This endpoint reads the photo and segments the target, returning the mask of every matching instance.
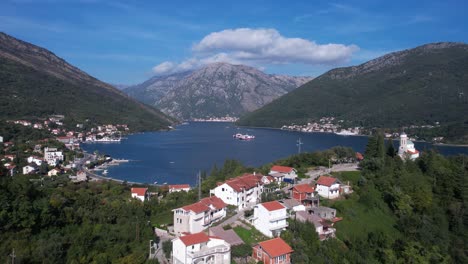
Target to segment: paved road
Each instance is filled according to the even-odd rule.
[[[239,211],[241,212],[238,212],[233,216],[227,219],[218,226],[223,226],[230,225],[237,221],[244,213],[244,211]]]

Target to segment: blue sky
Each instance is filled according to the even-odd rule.
[[[430,42],[451,41],[468,42],[468,1],[335,1],[176,1],[42,0],[2,0],[0,4],[0,31],[48,49],[69,62],[103,81],[121,84],[135,84],[143,81],[155,74],[165,74],[194,68],[216,61],[246,64],[257,67],[269,73],[316,76],[332,68],[358,64],[392,51],[410,48]]]

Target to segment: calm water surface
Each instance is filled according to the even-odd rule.
[[[237,128],[231,123],[193,122],[186,125],[178,126],[175,131],[165,132],[155,132],[131,135],[120,143],[83,144],[83,148],[89,152],[97,151],[110,155],[115,158],[131,160],[130,162],[108,168],[109,177],[124,180],[145,183],[187,183],[194,185],[196,181],[196,174],[201,170],[209,171],[215,164],[221,166],[226,159],[236,159],[241,161],[244,165],[256,167],[288,156],[298,152],[297,141],[300,137],[303,143],[301,151],[312,151],[329,149],[334,146],[344,146],[351,147],[356,151],[363,152],[367,143],[367,137],[359,136],[341,136],[325,133],[305,133],[259,128]],[[461,153],[468,154],[468,147],[433,146],[427,143],[416,142],[415,147],[421,151],[431,148],[437,148],[439,152],[445,155],[451,155]],[[241,141],[231,138],[234,133],[246,133],[255,135],[257,139],[250,141]]]

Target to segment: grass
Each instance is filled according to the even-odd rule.
[[[238,226],[233,228],[233,229],[236,233],[244,242],[246,244],[251,246],[259,242],[269,239],[264,235],[254,228],[253,227],[249,230],[241,226]]]
[[[171,211],[169,211],[164,213],[158,214],[159,215],[153,217],[151,223],[153,223],[154,226],[158,226],[165,225],[165,226],[174,224],[173,223],[173,212]]]
[[[367,204],[359,199],[359,195],[353,194],[350,199],[331,202],[330,206],[336,208],[338,211],[337,215],[344,218],[343,220],[335,224],[338,238],[342,240],[347,240],[362,237],[367,237],[367,234],[371,232],[381,232],[394,239],[398,238],[399,231],[394,228],[396,224],[396,219],[393,215],[388,207],[384,204],[379,205],[371,204]]]
[[[342,172],[333,172],[332,175],[340,179],[343,183],[347,183],[347,181],[349,181],[351,185],[357,185],[358,182],[361,177],[361,172],[359,171],[346,171]]]

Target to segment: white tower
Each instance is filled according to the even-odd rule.
[[[399,151],[398,151],[400,155],[404,154],[407,150],[407,136],[403,131],[400,136],[400,142]]]

